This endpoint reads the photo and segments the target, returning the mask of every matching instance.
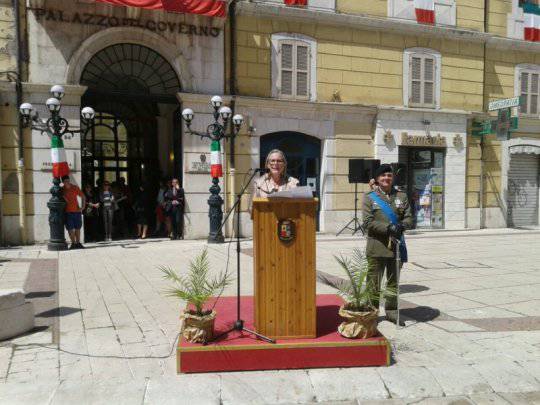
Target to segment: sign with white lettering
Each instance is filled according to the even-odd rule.
[[[503,99],[490,102],[488,106],[488,110],[491,111],[515,107],[518,107],[520,104],[520,97],[515,97],[513,98]]]
[[[401,145],[406,146],[416,146],[439,147],[446,147],[447,145],[446,138],[438,134],[435,136],[428,135],[424,136],[408,135],[407,131],[401,134]]]

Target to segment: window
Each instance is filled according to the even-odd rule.
[[[439,100],[440,88],[440,70],[441,58],[438,52],[430,50],[418,49],[405,50],[404,64],[404,104],[410,107],[433,108],[440,108]]]
[[[315,72],[316,66],[316,43],[311,39],[304,36],[291,34],[287,35],[275,34],[272,37],[272,78],[273,85],[272,92],[273,97],[282,98],[314,101],[316,98],[315,94],[316,82]]]
[[[456,0],[435,0],[434,4],[435,10],[435,21],[436,25],[441,25],[456,26]],[[388,8],[388,17],[393,18],[417,21],[414,4],[414,0],[388,0],[387,6]]]
[[[540,66],[530,65],[519,65],[516,69],[516,85],[515,94],[521,96],[520,115],[538,116],[540,113],[539,106],[540,84]]]

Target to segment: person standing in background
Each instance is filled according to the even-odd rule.
[[[172,239],[183,239],[183,220],[185,201],[184,190],[180,186],[178,178],[173,178],[171,182],[171,187],[165,194],[165,201],[166,211],[170,221],[171,226],[169,230],[169,237]]]
[[[99,196],[95,193],[93,188],[91,184],[86,184],[84,188],[84,192],[86,199],[86,205],[83,211],[84,221],[85,238],[85,242],[93,242],[97,241],[98,235],[99,223]]]
[[[77,185],[71,184],[69,175],[62,177],[63,188],[62,188],[63,196],[66,202],[65,211],[65,226],[70,238],[71,242],[70,250],[77,249],[83,249],[84,247],[80,241],[80,230],[82,226],[82,207],[86,207],[86,199],[84,194]],[[79,205],[78,198],[81,198],[81,205]]]
[[[105,239],[106,242],[111,242],[112,240],[113,222],[115,209],[116,204],[114,194],[111,190],[111,184],[107,181],[103,181],[103,188],[100,194],[100,199],[102,210],[103,223],[104,227]]]

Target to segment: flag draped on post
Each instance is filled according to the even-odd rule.
[[[98,2],[107,3],[120,6],[137,7],[157,10],[162,9],[169,12],[186,13],[199,14],[214,17],[226,17],[227,11],[227,0],[94,0]]]
[[[66,160],[66,153],[64,147],[63,141],[61,137],[56,135],[52,136],[51,147],[51,155],[53,167],[52,173],[54,178],[60,178],[64,176],[69,175],[70,170],[68,164]]]
[[[220,141],[214,140],[211,144],[211,178],[218,178],[223,176],[223,172],[221,158],[221,154]]]
[[[522,6],[524,13],[524,40],[537,42],[540,41],[540,8],[538,4],[532,3],[524,3],[520,5]]]
[[[308,2],[308,0],[284,0],[285,4],[291,6],[307,6]]]
[[[435,24],[435,0],[414,0],[414,4],[417,21],[418,23],[429,24]]]

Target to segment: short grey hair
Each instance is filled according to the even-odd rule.
[[[282,176],[286,176],[287,170],[287,160],[285,155],[284,152],[278,149],[272,149],[267,155],[266,159],[265,168],[268,168],[270,160],[270,156],[274,154],[280,154],[282,159],[284,162],[284,164]]]

